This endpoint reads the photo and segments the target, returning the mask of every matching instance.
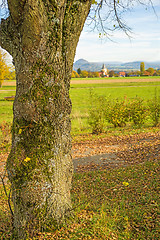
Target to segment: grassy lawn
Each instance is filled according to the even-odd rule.
[[[77,210],[76,214],[81,226],[77,226],[77,228],[73,235],[80,237],[74,239],[81,239],[80,236],[87,236],[87,239],[158,239],[158,191],[157,193],[159,179],[158,170],[158,164],[153,162],[147,162],[144,166],[138,165],[130,168],[108,171],[91,172],[84,174],[78,174],[74,176],[74,182],[72,192],[74,206],[80,205]]]
[[[0,119],[0,123],[5,122],[9,123],[10,124],[12,123],[13,117],[13,101],[8,101],[3,98],[5,97],[14,96],[15,94],[15,89],[14,91],[10,91],[4,90],[6,91],[0,91],[0,117],[1,115]]]
[[[160,85],[160,81],[156,82],[135,82],[137,83],[133,82],[128,82],[120,83],[122,82],[116,83],[96,83],[88,84],[90,83],[83,84],[83,82],[80,84],[71,84],[71,89],[74,88],[80,88],[78,89],[85,88],[111,88],[116,87],[114,88],[123,87],[131,87],[148,86],[158,86]]]
[[[159,163],[152,161],[144,164],[137,165],[130,167],[107,171],[96,171],[80,174],[74,174],[71,193],[73,205],[74,218],[72,218],[68,224],[62,226],[58,229],[51,227],[51,232],[39,233],[39,235],[36,239],[67,239],[78,240],[85,239],[87,240],[92,239],[125,240],[132,239],[134,240],[159,239],[159,204],[158,183],[160,179],[158,172],[159,172]],[[0,193],[1,197],[0,204],[0,212],[1,216],[0,225],[2,231],[0,232],[1,239],[10,239],[11,223],[11,218],[7,203],[7,199],[1,186]]]
[[[146,85],[137,85],[137,84],[129,87],[127,86],[119,85],[121,86],[104,87],[100,87],[98,83],[97,85],[99,86],[92,85],[89,87],[80,88],[81,85],[78,86],[80,87],[74,88],[76,87],[70,89],[70,95],[73,105],[73,110],[75,109],[88,108],[89,106],[90,91],[92,90],[93,91],[98,95],[102,95],[106,97],[113,98],[122,98],[126,97],[129,98],[140,97],[146,100],[154,97],[155,92],[155,88],[159,94],[160,92],[160,86],[151,84],[152,85],[147,85],[147,82]]]
[[[1,90],[16,90],[16,86],[2,86],[0,89]]]

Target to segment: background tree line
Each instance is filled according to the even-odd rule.
[[[97,72],[90,71],[82,70],[79,68],[78,67],[77,71],[72,71],[72,76],[70,77],[75,78],[81,78],[79,77],[84,78],[89,77],[90,78],[95,77],[99,77],[99,73]]]
[[[140,67],[140,75],[143,76],[160,76],[160,69],[157,70],[151,67],[145,70],[145,66],[144,62],[141,62]]]
[[[160,69],[156,70],[157,69],[151,68],[151,67],[145,70],[145,67],[141,69],[141,65],[140,67],[140,71],[136,70],[134,71],[130,71],[126,72],[126,77],[139,76],[160,76]],[[101,74],[101,72],[97,72],[82,70],[80,68],[78,69],[77,70],[77,71],[72,70],[72,76],[70,77],[75,78],[88,78],[86,77],[91,78],[102,77]],[[117,77],[119,76],[119,72],[111,70],[109,71],[108,72],[109,77]]]

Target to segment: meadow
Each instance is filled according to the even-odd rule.
[[[88,124],[88,113],[92,106],[91,96],[91,92],[93,92],[99,96],[103,96],[109,99],[121,99],[125,98],[132,99],[136,97],[140,97],[146,101],[155,97],[155,90],[159,95],[160,91],[160,78],[156,77],[151,80],[157,79],[155,82],[147,82],[151,79],[146,77],[146,82],[141,82],[141,78],[136,82],[122,82],[125,81],[121,78],[118,82],[114,82],[114,79],[108,79],[108,81],[112,80],[112,82],[98,83],[90,83],[85,84],[83,83],[85,79],[80,79],[77,81],[81,81],[81,84],[74,84],[74,80],[72,78],[72,82],[70,90],[70,97],[72,101],[72,112],[71,116],[72,124],[72,134],[87,133],[91,132],[90,126]],[[9,82],[3,84],[2,91],[0,91],[0,112],[1,116],[0,123],[5,121],[11,125],[13,116],[12,109],[13,101],[8,101],[4,100],[4,97],[13,96],[15,95],[15,82],[11,81],[13,82],[7,83]],[[135,80],[138,78],[126,78],[130,80]],[[87,79],[88,82],[94,79]]]
[[[102,96],[106,98],[107,99],[133,99],[137,97],[141,98],[145,101],[149,100],[154,98],[156,91],[156,94],[160,95],[160,81],[158,82],[121,82],[121,79],[120,82],[116,83],[115,82],[111,83],[95,84],[94,83],[88,84],[72,84],[71,87],[70,91],[70,95],[72,102],[72,112],[71,116],[72,122],[72,133],[74,134],[82,132],[87,132],[87,133],[91,132],[90,126],[88,124],[88,115],[89,111],[92,107],[92,103],[91,94],[92,93],[96,94],[98,96]]]
[[[107,98],[114,99],[118,98],[122,99],[140,97],[147,101],[155,96],[155,91],[160,95],[160,79],[156,82],[145,82],[127,83],[121,82],[117,83],[89,84],[71,84],[70,95],[72,102],[72,129],[73,143],[84,144],[93,141],[92,146],[94,150],[95,146],[95,139],[99,140],[108,137],[114,141],[113,135],[118,135],[118,143],[122,143],[125,136],[128,142],[131,136],[135,136],[134,142],[129,142],[130,148],[125,151],[119,151],[119,155],[125,163],[127,160],[130,164],[129,166],[112,169],[87,170],[86,172],[76,172],[73,177],[71,194],[73,206],[73,217],[60,227],[52,226],[46,233],[39,232],[35,239],[45,240],[51,239],[92,240],[114,240],[146,240],[159,239],[159,208],[160,204],[159,199],[159,157],[158,153],[159,149],[159,127],[154,128],[149,126],[144,126],[140,129],[133,129],[133,125],[125,128],[115,128],[110,126],[109,130],[102,134],[96,135],[92,135],[90,126],[88,124],[88,113],[92,106],[90,92],[94,92],[99,96],[104,96]],[[11,145],[10,138],[9,126],[11,126],[13,115],[12,111],[13,105],[13,101],[8,101],[3,98],[15,95],[15,86],[10,86],[4,85],[0,91],[0,106],[1,146],[0,163],[6,160]],[[9,210],[8,201],[10,193],[10,184],[6,182],[6,189],[7,197],[0,182],[0,238],[8,240],[12,238],[12,217]],[[137,136],[142,133],[141,139]],[[155,143],[150,141],[155,138]],[[152,135],[147,135],[148,131]],[[8,124],[8,127],[4,127]]]

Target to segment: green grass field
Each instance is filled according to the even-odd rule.
[[[11,124],[13,119],[13,101],[7,101],[3,98],[5,97],[14,96],[15,94],[15,89],[14,91],[2,90],[4,91],[0,91],[0,117],[1,115],[0,119],[0,123],[5,122]]]
[[[160,96],[160,81],[156,82],[134,82],[126,83],[118,82],[120,83],[90,84],[72,84],[70,91],[70,97],[72,101],[72,112],[71,116],[72,122],[72,133],[86,132],[84,131],[90,132],[90,130],[87,121],[88,113],[91,106],[90,94],[91,90],[98,95],[102,95],[109,99],[122,98],[131,98],[140,97],[146,100],[153,98],[155,94],[155,89]],[[11,124],[12,122],[13,114],[12,109],[13,101],[8,101],[4,100],[4,97],[15,95],[15,86],[10,86],[4,85],[0,92],[0,116],[1,114],[0,123],[5,121]],[[160,79],[157,76],[156,79]],[[92,79],[86,79],[89,80],[94,80]],[[13,85],[13,80],[12,83]]]

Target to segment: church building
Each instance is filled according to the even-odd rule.
[[[108,69],[104,66],[106,65],[104,63],[101,70],[101,76],[104,77],[109,77],[108,73]]]

